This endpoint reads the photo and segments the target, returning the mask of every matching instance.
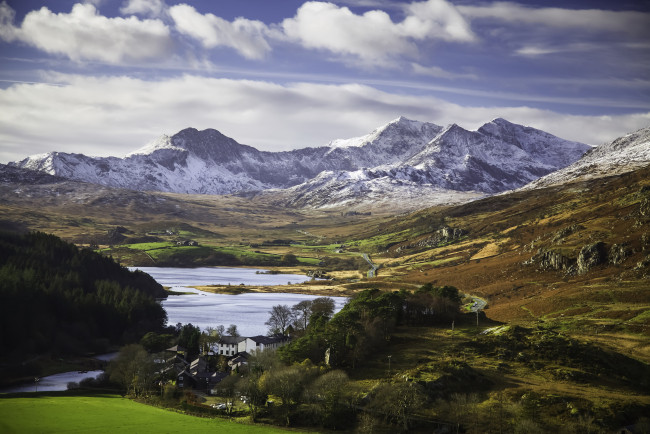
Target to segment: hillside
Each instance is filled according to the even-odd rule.
[[[449,209],[423,211],[381,226],[386,244],[376,244],[374,260],[382,264],[378,279],[388,282],[404,281],[453,285],[489,300],[487,314],[493,320],[526,324],[551,321],[566,325],[570,330],[601,340],[610,333],[627,335],[622,340],[610,341],[650,361],[650,319],[648,312],[650,303],[650,167],[629,174],[489,198]]]

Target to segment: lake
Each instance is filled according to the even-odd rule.
[[[300,283],[311,279],[307,276],[282,274],[260,274],[266,270],[245,268],[209,267],[188,269],[182,268],[136,267],[150,275],[159,283],[176,291],[193,293],[185,295],[173,295],[161,302],[168,315],[168,324],[191,323],[203,329],[220,325],[227,327],[235,323],[241,336],[267,335],[267,327],[264,323],[268,320],[270,310],[274,305],[285,304],[290,307],[304,300],[310,300],[320,296],[284,293],[246,293],[238,295],[214,294],[201,291],[189,287],[215,284],[248,285],[280,285],[290,283]],[[38,384],[31,383],[1,390],[0,393],[66,390],[68,382],[78,382],[85,378],[97,376],[104,371],[91,371],[84,373],[73,371],[41,378]],[[347,301],[347,297],[331,297],[335,302],[335,312],[339,311]],[[115,357],[117,352],[96,357],[101,360],[109,360]]]
[[[288,274],[262,274],[265,270],[246,268],[207,267],[190,269],[180,268],[139,267],[137,268],[149,274],[159,283],[176,291],[193,293],[186,295],[171,295],[161,303],[167,312],[169,325],[192,323],[202,329],[223,325],[227,327],[231,324],[236,324],[240,335],[247,336],[266,335],[268,330],[265,324],[269,317],[269,310],[277,304],[292,306],[304,300],[311,300],[320,296],[285,293],[245,293],[237,295],[217,294],[200,291],[189,287],[214,284],[225,285],[229,284],[262,285],[269,286],[303,282],[311,279],[307,276]],[[339,311],[347,301],[347,297],[331,297],[335,302],[335,311]]]

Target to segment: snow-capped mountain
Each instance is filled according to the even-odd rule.
[[[390,163],[398,161],[412,149],[423,146],[442,128],[433,124],[399,118],[365,136],[350,140],[344,145],[341,140],[338,145],[306,148],[285,152],[263,152],[249,146],[243,145],[213,129],[201,131],[191,128],[185,129],[172,136],[163,136],[122,158],[111,157],[99,158],[88,157],[84,155],[55,152],[32,156],[13,165],[64,177],[114,187],[184,193],[221,194],[289,187],[310,180],[324,170],[354,170],[371,165]]]
[[[570,165],[534,181],[522,188],[531,189],[563,184],[573,181],[604,177],[632,171],[650,164],[650,127],[646,127],[592,149],[584,155],[581,159]]]
[[[373,168],[353,171],[325,171],[309,181],[276,194],[283,199],[279,202],[292,206],[304,206],[321,207],[337,205],[357,205],[365,200],[378,201],[384,195],[400,201],[417,203],[421,206],[465,202],[482,196],[516,188],[577,160],[590,146],[563,140],[542,131],[514,124],[502,119],[496,119],[475,131],[468,131],[454,124],[443,129],[419,151],[397,164],[384,164]]]
[[[542,131],[497,119],[484,125],[476,131],[468,131],[454,124],[445,128],[429,123],[410,120],[401,117],[364,136],[333,141],[325,146],[282,152],[266,152],[241,144],[213,129],[199,131],[190,127],[172,136],[163,136],[122,158],[113,157],[95,158],[82,155],[55,152],[30,157],[13,165],[68,178],[115,187],[183,193],[223,194],[239,192],[292,188],[286,192],[292,196],[285,203],[321,206],[361,197],[392,196],[391,191],[412,196],[418,194],[441,194],[450,191],[474,192],[471,195],[490,194],[519,187],[544,175],[573,163],[588,149],[587,145],[563,140]]]

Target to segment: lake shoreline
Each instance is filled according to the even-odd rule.
[[[324,281],[318,281],[311,283],[276,285],[207,285],[187,286],[200,291],[218,294],[223,294],[234,295],[248,293],[276,293],[297,294],[327,296],[349,296],[353,295],[354,291],[338,285]]]

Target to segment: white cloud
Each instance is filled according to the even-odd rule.
[[[120,8],[120,12],[124,15],[131,15],[136,14],[153,17],[161,17],[166,9],[168,7],[163,0],[126,0],[122,7]]]
[[[53,13],[46,7],[27,13],[20,27],[15,27],[6,17],[10,9],[4,1],[0,7],[0,37],[8,41],[16,39],[49,53],[64,55],[75,61],[93,60],[116,64],[127,62],[162,58],[170,52],[172,43],[169,30],[163,22],[158,20],[140,20],[135,17],[123,18],[108,18],[99,14],[92,4],[75,4],[70,13]]]
[[[417,39],[440,39],[448,41],[465,42],[472,42],[477,39],[465,18],[461,15],[455,6],[445,0],[429,0],[422,2],[417,2],[409,4],[406,8],[408,14],[405,20],[399,24],[405,35]]]
[[[454,6],[444,0],[430,0],[408,5],[405,10],[408,16],[402,21],[396,24],[387,13],[381,10],[371,10],[359,16],[346,7],[340,7],[332,3],[312,1],[302,5],[293,18],[285,19],[280,25],[290,39],[301,44],[306,48],[327,50],[338,55],[356,57],[367,63],[374,64],[386,64],[392,59],[400,57],[416,57],[419,51],[416,41],[429,40],[441,40],[461,42],[469,42],[476,39],[462,16],[456,11]]]
[[[13,24],[15,17],[15,11],[8,5],[6,1],[2,1],[0,4],[0,39],[10,42],[14,41],[18,37],[17,33],[18,33],[17,29],[15,28]]]
[[[181,4],[169,8],[169,13],[174,21],[177,30],[181,33],[196,39],[206,48],[213,48],[223,46],[233,48],[243,56],[250,59],[261,59],[272,50],[266,39],[266,35],[270,32],[267,26],[263,22],[240,17],[231,22],[212,14],[201,14],[194,8],[186,4]]]
[[[429,96],[415,96],[385,92],[369,86],[356,84],[334,85],[299,83],[284,86],[263,81],[216,79],[189,75],[160,81],[148,81],[125,77],[90,77],[50,74],[43,79],[66,84],[60,87],[41,84],[16,84],[0,91],[0,161],[15,161],[32,154],[51,151],[81,152],[90,155],[122,155],[134,150],[163,133],[173,134],[186,127],[215,128],[240,142],[266,150],[283,150],[300,147],[322,145],[333,139],[360,136],[401,115],[442,125],[453,123],[473,129],[497,117],[542,129],[564,138],[598,144],[650,124],[650,113],[610,116],[577,116],[525,107],[480,107],[462,106]]]

